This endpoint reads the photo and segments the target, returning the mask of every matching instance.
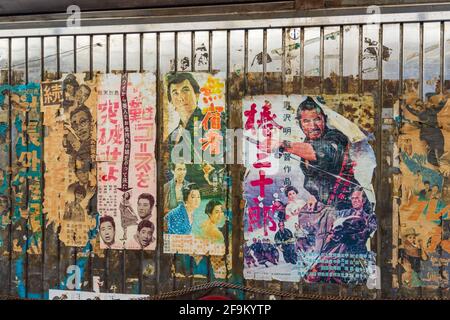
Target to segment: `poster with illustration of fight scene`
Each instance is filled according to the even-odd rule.
[[[163,125],[163,159],[166,182],[164,186],[164,253],[225,255],[225,239],[232,233],[228,225],[231,221],[231,211],[227,209],[226,201],[230,186],[226,173],[225,158],[225,133],[227,121],[227,113],[225,85],[226,76],[222,73],[202,73],[178,72],[166,74],[164,78]]]
[[[405,85],[406,91],[402,98],[395,106],[395,118],[399,128],[399,133],[396,145],[396,161],[393,165],[399,169],[399,173],[394,180],[394,216],[397,220],[398,227],[397,234],[398,245],[394,247],[393,254],[394,278],[393,286],[406,288],[429,287],[449,287],[450,237],[450,225],[449,212],[450,194],[448,190],[450,170],[450,143],[448,138],[450,130],[450,110],[448,100],[448,94],[440,94],[439,86],[425,91],[425,97],[421,99],[411,80],[407,80]]]
[[[245,179],[244,184],[244,199],[246,203],[244,214],[244,275],[246,279],[265,280],[320,282],[344,284],[366,284],[375,274],[375,256],[370,247],[370,240],[378,228],[375,213],[375,196],[372,184],[373,171],[376,166],[376,159],[366,131],[333,110],[322,97],[308,96],[297,96],[266,95],[243,98],[243,106]]]
[[[154,75],[150,73],[125,73],[123,74],[106,74],[99,77],[97,112],[97,177],[98,189],[97,206],[100,216],[99,226],[100,242],[100,247],[114,249],[154,250],[156,246],[156,198],[156,168],[155,153],[156,131],[155,119],[156,111],[156,83]]]
[[[67,246],[85,246],[88,240],[88,231],[96,226],[96,145],[97,97],[96,80],[86,80],[86,74],[66,74],[60,80],[41,82],[41,106],[44,116],[44,123],[47,133],[44,139],[45,148],[44,152],[45,166],[45,189],[44,210],[47,214],[48,224],[52,223],[61,227],[59,235],[60,240]]]

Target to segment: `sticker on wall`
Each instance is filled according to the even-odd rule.
[[[101,248],[122,249],[135,249],[154,250],[156,246],[156,166],[155,155],[156,129],[155,124],[156,106],[156,83],[154,75],[150,73],[126,73],[121,75],[107,74],[101,76],[99,82],[97,112],[98,116],[97,137],[98,187],[98,209],[101,216],[99,229]]]
[[[168,74],[164,77],[163,132],[164,145],[163,154],[166,182],[164,186],[164,252],[169,253],[225,255],[225,240],[231,233],[231,229],[226,227],[231,219],[231,213],[227,208],[227,195],[230,189],[224,164],[227,111],[225,101],[225,74],[196,73],[181,72]]]
[[[88,240],[88,230],[95,226],[96,202],[96,143],[97,97],[96,80],[87,81],[84,74],[68,74],[56,81],[42,82],[41,87],[41,104],[44,114],[44,123],[47,133],[44,138],[45,148],[44,156],[45,162],[45,193],[44,208],[48,219],[47,224],[53,223],[60,228],[59,238],[67,246],[85,246]]]
[[[244,217],[244,275],[245,279],[318,282],[346,284],[365,284],[372,275],[375,264],[375,255],[370,249],[370,240],[377,227],[376,217],[374,212],[375,196],[371,183],[376,160],[367,136],[358,126],[330,108],[322,98],[306,96],[290,96],[269,95],[248,97],[243,100],[244,146],[244,159],[247,170],[244,182],[244,198],[246,202]]]

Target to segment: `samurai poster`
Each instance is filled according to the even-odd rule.
[[[432,92],[426,94],[424,99],[420,99],[414,90],[407,90],[403,100],[395,106],[395,118],[399,128],[395,166],[401,170],[394,181],[394,209],[398,215],[398,245],[394,249],[393,257],[394,273],[394,287],[413,288],[419,287],[444,288],[449,286],[450,238],[450,226],[449,211],[450,195],[449,188],[450,158],[449,154],[450,146],[448,139],[450,124],[448,96]]]
[[[121,75],[107,74],[101,76],[98,93],[97,113],[98,117],[97,136],[98,194],[98,209],[101,216],[99,228],[101,248],[122,249],[135,249],[154,250],[156,246],[156,173],[155,148],[156,83],[154,75],[150,73],[125,73]]]
[[[2,156],[0,162],[0,211],[2,218],[2,225],[9,220],[9,213],[12,208],[12,217],[13,229],[31,231],[31,236],[26,240],[21,237],[13,240],[13,250],[24,253],[28,246],[28,253],[40,253],[41,248],[40,241],[42,236],[41,227],[42,210],[41,173],[42,149],[41,138],[40,103],[40,85],[35,83],[14,86],[6,85],[0,87],[0,145]],[[11,109],[11,123],[13,130],[11,131],[12,153],[11,157],[12,163],[8,165],[8,149],[5,145],[10,134],[6,131],[8,127],[7,111]],[[9,186],[7,168],[11,167],[11,181]],[[28,240],[28,245],[24,242]]]
[[[244,275],[246,279],[267,280],[319,282],[346,284],[365,284],[375,270],[375,255],[370,249],[370,239],[377,229],[377,220],[374,212],[375,196],[371,182],[376,160],[366,132],[355,124],[331,109],[321,97],[268,95],[248,97],[243,100],[244,145],[246,173],[244,183],[244,198],[246,202],[244,214]]]
[[[47,214],[48,222],[61,227],[59,237],[66,246],[85,246],[88,240],[88,231],[96,225],[95,217],[96,211],[96,133],[97,111],[97,96],[96,81],[85,81],[85,74],[68,74],[59,80],[41,83],[41,104],[44,114],[44,123],[46,134],[44,139],[45,145],[45,192],[44,209]]]
[[[227,227],[227,222],[231,220],[231,212],[226,209],[227,191],[229,187],[225,168],[225,140],[227,113],[225,101],[225,74],[179,72],[166,74],[164,81],[163,127],[165,176],[166,182],[164,186],[164,253],[171,253],[225,255],[225,240],[231,233],[231,229]]]

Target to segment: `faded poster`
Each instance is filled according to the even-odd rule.
[[[171,253],[225,255],[225,240],[231,233],[227,222],[231,220],[231,212],[226,209],[227,191],[230,187],[227,179],[224,155],[227,112],[225,101],[225,74],[220,74],[180,72],[167,74],[164,79],[164,99],[163,120],[165,178],[164,193],[164,252]]]
[[[5,85],[0,87],[0,104],[2,112],[0,116],[0,145],[6,157],[1,156],[0,177],[0,210],[3,222],[10,220],[2,217],[10,215],[8,210],[12,209],[13,234],[17,230],[30,230],[30,237],[26,239],[22,237],[17,238],[13,237],[13,250],[24,254],[27,247],[29,253],[40,253],[42,205],[41,178],[41,164],[42,158],[41,141],[40,102],[40,85],[35,83],[13,86]],[[11,110],[11,124],[13,129],[11,133],[12,159],[11,167],[12,171],[11,186],[8,185],[7,177],[8,159],[8,147],[4,148],[7,135],[7,117],[1,116]]]
[[[48,224],[53,223],[57,226],[61,226],[59,237],[66,246],[85,246],[88,240],[88,232],[90,228],[95,227],[96,201],[96,148],[97,94],[95,81],[87,81],[84,74],[69,74],[56,81],[45,82],[41,83],[41,104],[44,114],[44,125],[47,131],[44,139],[45,145],[45,192],[44,209],[47,214]]]
[[[374,212],[375,196],[371,183],[373,171],[376,165],[375,157],[366,134],[355,124],[331,109],[322,98],[306,96],[287,96],[268,95],[245,98],[243,102],[244,143],[246,172],[244,184],[244,196],[246,203],[244,214],[244,275],[246,279],[319,282],[346,284],[364,284],[373,276],[376,255],[370,251],[370,239],[378,226]]]
[[[156,246],[156,197],[155,123],[156,83],[154,75],[149,73],[127,73],[120,75],[111,74],[101,75],[99,82],[97,110],[98,117],[97,138],[98,184],[98,209],[101,216],[99,230],[101,248],[122,249],[135,249],[154,250]]]
[[[449,210],[450,196],[449,189],[450,159],[449,155],[450,147],[448,139],[450,124],[448,95],[428,93],[423,101],[413,90],[408,90],[400,104],[395,105],[395,119],[399,127],[399,134],[396,146],[396,161],[395,166],[401,170],[394,180],[394,209],[398,214],[399,223],[398,238],[398,244],[393,251],[394,281],[393,286],[410,288],[419,287],[437,287],[448,288],[449,284],[450,238],[450,227]]]
[[[9,133],[10,129],[9,124],[9,103],[5,100],[5,96],[3,93],[1,96],[3,100],[0,104],[0,201],[1,229],[4,230],[8,226],[10,221],[9,217],[11,202],[9,192],[9,184],[10,176],[9,169],[10,165],[9,160],[10,145],[9,140],[10,135]],[[0,239],[0,246],[3,246],[3,239]]]

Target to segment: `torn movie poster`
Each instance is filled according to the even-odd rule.
[[[155,145],[156,83],[154,75],[150,73],[125,73],[120,75],[112,74],[106,74],[99,77],[97,112],[98,117],[97,126],[98,209],[101,216],[99,225],[100,241],[100,248],[123,249],[135,249],[154,250],[156,246],[156,174]]]
[[[13,248],[14,252],[36,254],[41,252],[41,239],[42,235],[41,220],[42,216],[41,165],[42,157],[40,107],[40,85],[36,83],[31,83],[24,85],[6,85],[0,86],[0,146],[2,155],[0,161],[0,211],[3,227],[9,219],[10,208],[12,211],[11,218],[14,230],[30,230],[30,235],[27,240],[22,237],[17,238],[13,237]],[[11,133],[11,166],[9,164],[7,140],[8,134],[8,109],[10,112],[12,129]],[[9,187],[7,167],[11,167],[11,182]]]
[[[3,101],[0,105],[0,212],[1,218],[0,222],[2,231],[8,227],[10,220],[10,209],[11,203],[9,186],[10,174],[8,169],[10,166],[9,159],[10,145],[9,141],[10,137],[9,102],[4,98],[6,94],[2,94]],[[0,246],[2,246],[5,240],[0,239]]]
[[[58,80],[41,83],[41,107],[44,114],[44,125],[47,132],[44,139],[45,147],[44,157],[45,161],[45,189],[44,210],[47,214],[47,224],[53,223],[60,228],[59,239],[67,246],[85,246],[88,240],[88,231],[96,226],[96,143],[97,99],[96,81],[85,80],[85,74],[67,74]]]
[[[407,288],[427,287],[432,288],[449,288],[450,236],[450,227],[449,208],[450,198],[449,185],[450,165],[449,146],[450,120],[449,95],[426,91],[424,99],[420,99],[415,88],[411,85],[407,89],[402,101],[394,106],[396,122],[399,128],[399,133],[396,145],[396,156],[394,166],[400,169],[394,181],[394,210],[397,214],[398,219],[397,226],[398,245],[393,249],[394,287]],[[407,84],[412,84],[409,80]]]
[[[225,74],[179,72],[166,74],[164,79],[163,142],[163,154],[166,182],[164,186],[164,253],[225,255],[225,242],[232,232],[227,223],[231,222],[231,213],[227,208],[227,193],[230,188],[227,178],[224,155],[227,118],[227,110],[225,102]]]
[[[375,276],[375,255],[370,249],[370,240],[377,228],[377,220],[374,212],[375,196],[371,182],[376,160],[366,132],[328,106],[322,97],[268,95],[248,97],[243,100],[244,144],[246,173],[244,184],[244,196],[246,203],[244,218],[244,274],[246,279],[267,280],[319,282],[343,284],[365,284]]]

